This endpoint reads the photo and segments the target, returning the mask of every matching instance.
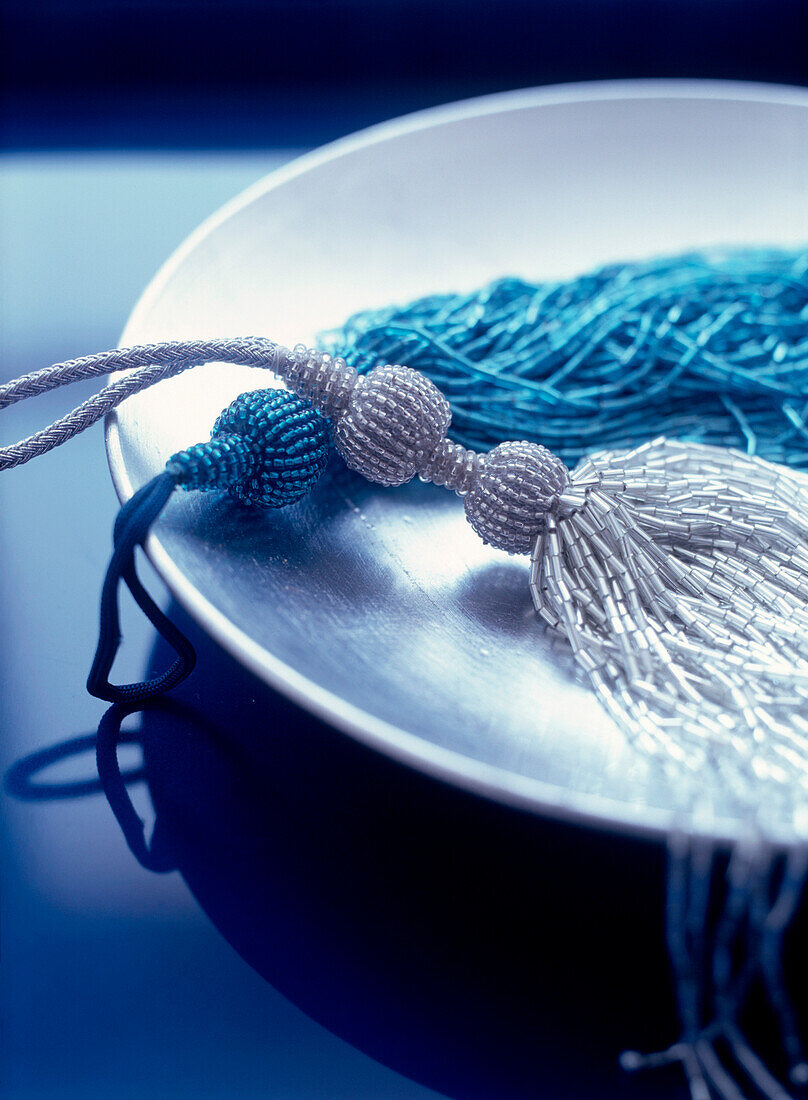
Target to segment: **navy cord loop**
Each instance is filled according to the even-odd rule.
[[[137,575],[135,556],[138,547],[143,547],[150,531],[176,487],[206,491],[227,489],[240,503],[264,507],[282,507],[301,499],[319,479],[328,461],[330,438],[328,426],[306,401],[287,391],[270,389],[243,393],[222,413],[215,424],[210,442],[195,445],[171,457],[165,470],[136,492],[120,510],[114,525],[113,550],[102,590],[98,644],[86,687],[90,694],[113,703],[138,703],[166,693],[189,675],[197,660],[191,643],[154,602]],[[165,671],[145,681],[120,685],[111,684],[109,675],[121,642],[118,594],[121,581],[127,586],[133,598],[163,639],[175,650],[177,657]]]
[[[114,527],[114,550],[109,563],[102,590],[98,644],[87,682],[87,691],[96,697],[115,703],[134,702],[152,698],[169,690],[185,678],[193,669],[196,657],[192,645],[156,604],[143,586],[136,573],[135,550],[144,544],[153,523],[163,509],[177,484],[176,474],[164,471],[140,489],[120,510]],[[121,580],[126,584],[135,601],[161,636],[177,652],[177,658],[164,672],[145,681],[121,685],[111,684],[109,675],[121,641],[118,593]]]

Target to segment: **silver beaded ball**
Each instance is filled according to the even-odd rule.
[[[558,495],[567,486],[569,475],[566,466],[554,455],[541,445],[521,441],[502,443],[482,457],[477,482],[465,497],[465,510],[468,521],[484,542],[511,553],[530,553],[544,523],[544,517]]]
[[[418,371],[399,365],[378,366],[357,381],[346,408],[337,418],[334,433],[335,445],[348,466],[372,481],[387,486],[396,486],[409,481],[423,467],[445,436],[451,417],[449,404],[434,384]]]

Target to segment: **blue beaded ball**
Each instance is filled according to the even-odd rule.
[[[285,390],[265,389],[240,394],[217,418],[209,443],[196,445],[172,457],[169,467],[181,473],[181,485],[189,489],[226,489],[241,503],[267,508],[278,508],[296,502],[308,493],[322,474],[328,462],[331,444],[330,432],[327,421],[315,411],[307,401]]]

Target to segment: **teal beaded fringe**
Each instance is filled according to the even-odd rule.
[[[402,363],[424,372],[446,395],[453,410],[452,439],[482,452],[509,438],[542,443],[570,464],[597,449],[628,447],[657,436],[734,447],[777,462],[808,468],[808,250],[716,249],[642,262],[609,265],[568,281],[535,283],[506,277],[470,294],[434,294],[403,305],[363,311],[320,338],[319,345],[364,372],[381,362]]]

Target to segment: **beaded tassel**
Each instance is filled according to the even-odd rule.
[[[361,375],[344,360],[298,344],[293,351],[258,337],[237,340],[178,342],[106,353],[54,367],[0,386],[0,407],[73,380],[131,366],[135,368],[57,424],[0,451],[0,467],[18,465],[64,441],[133,392],[209,359],[260,366],[280,376],[298,397],[266,391],[242,395],[218,419],[211,441],[173,457],[167,469],[174,482],[194,488],[226,487],[241,501],[276,507],[301,498],[325,467],[331,419],[335,446],[350,467],[378,484],[396,486],[416,476],[459,493],[470,523],[485,541],[508,552],[532,554],[530,588],[541,619],[565,634],[605,708],[643,751],[696,771],[706,763],[731,782],[740,800],[757,781],[808,786],[808,487],[802,475],[739,451],[660,439],[632,450],[604,452],[582,461],[573,471],[538,442],[507,442],[482,455],[448,438],[452,415],[448,401],[428,377],[407,367],[386,364]]]
[[[565,281],[533,283],[509,276],[467,293],[437,293],[403,304],[361,311],[317,339],[319,345],[343,356],[362,373],[383,362],[403,362],[425,373],[447,397],[453,409],[453,439],[483,452],[507,439],[523,439],[549,446],[570,465],[599,448],[619,449],[660,435],[747,450],[769,460],[808,468],[808,249],[718,248],[627,263],[613,263]]]
[[[349,466],[378,483],[396,486],[416,475],[455,490],[464,500],[467,519],[486,542],[511,553],[531,553],[530,588],[538,614],[550,627],[564,632],[606,710],[643,751],[698,772],[707,763],[732,782],[739,798],[760,780],[808,788],[808,482],[798,473],[731,449],[659,439],[628,451],[604,452],[580,463],[572,472],[546,448],[532,442],[507,442],[480,456],[446,439],[452,412],[441,392],[417,370],[386,365],[353,380],[349,396],[335,413],[335,443]],[[328,357],[299,345],[290,356],[296,374],[306,358],[327,374]]]
[[[663,754],[697,772],[708,763],[721,772],[733,757],[742,761],[747,781],[808,782],[808,484],[784,468],[733,451],[659,439],[627,452],[603,453],[579,464],[561,493],[532,552],[530,586],[537,612],[549,625],[564,632],[605,707],[645,753]]]

